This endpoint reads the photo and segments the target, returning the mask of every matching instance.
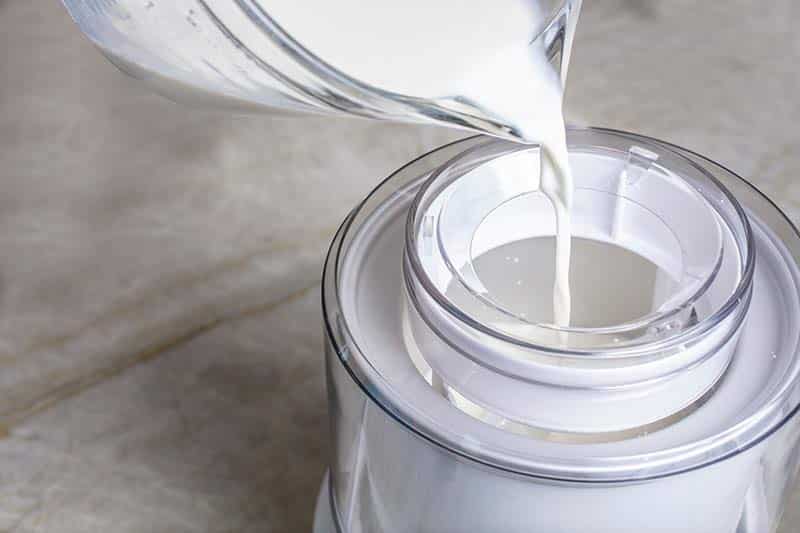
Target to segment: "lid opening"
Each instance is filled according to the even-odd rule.
[[[540,148],[492,140],[466,151],[433,172],[414,199],[408,213],[405,244],[406,348],[417,356],[414,363],[432,387],[459,409],[491,424],[528,435],[582,435],[577,441],[602,442],[635,436],[678,422],[707,400],[729,367],[746,310],[752,277],[749,225],[739,205],[711,175],[663,146],[614,138],[589,143],[571,131],[569,152],[573,178],[571,285],[573,320],[567,328],[553,325],[553,292],[556,224],[553,205],[539,189]],[[630,410],[631,401],[637,401],[639,409]]]
[[[418,195],[407,224],[407,251],[422,285],[445,310],[471,326],[518,344],[540,348],[591,353],[645,345],[678,337],[721,309],[741,284],[747,252],[739,249],[743,241],[711,202],[679,172],[705,175],[689,165],[673,170],[669,159],[635,144],[624,151],[573,146],[569,151],[576,186],[572,212],[573,253],[570,266],[573,318],[569,327],[554,326],[552,292],[554,275],[556,222],[553,207],[538,187],[539,147],[501,147],[492,142],[457,158],[438,170]]]

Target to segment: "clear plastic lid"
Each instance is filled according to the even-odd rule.
[[[581,265],[582,256],[573,258],[573,299],[579,310],[575,325],[560,328],[552,323],[552,310],[546,306],[531,307],[530,301],[549,301],[534,293],[549,287],[531,278],[552,278],[552,274],[541,267],[554,263],[553,249],[536,248],[505,256],[508,262],[502,275],[481,259],[489,251],[526,241],[532,245],[556,234],[555,216],[547,198],[537,189],[539,149],[486,141],[438,168],[421,188],[410,210],[405,239],[412,273],[442,308],[471,326],[514,343],[551,354],[588,355],[594,359],[627,356],[645,350],[687,340],[722,320],[750,286],[753,263],[748,222],[738,203],[706,171],[666,149],[644,141],[631,145],[573,147],[569,153],[576,186],[572,211],[573,239],[597,242],[596,250],[582,250],[595,264]],[[638,274],[652,274],[651,287],[638,287],[640,295],[624,289],[636,280],[611,275],[613,269],[627,266]],[[620,248],[647,260],[652,270],[609,260],[606,268],[600,259]],[[617,305],[610,305],[602,296],[618,296]],[[571,139],[575,144],[583,140],[573,132]],[[622,294],[638,302],[622,301]],[[589,277],[594,286],[581,282]],[[523,282],[537,283],[532,289]],[[592,294],[602,288],[604,295]]]

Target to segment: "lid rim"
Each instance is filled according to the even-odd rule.
[[[636,358],[654,352],[666,352],[708,334],[718,324],[734,313],[752,283],[755,265],[755,250],[753,232],[746,214],[736,198],[709,172],[671,147],[660,146],[657,140],[636,136],[637,143],[644,140],[655,146],[667,150],[710,180],[731,203],[742,226],[746,255],[743,259],[743,267],[741,277],[735,289],[721,306],[710,316],[673,336],[663,339],[645,339],[637,343],[629,343],[619,346],[606,346],[593,348],[557,347],[524,340],[497,329],[489,327],[457,309],[449,301],[435,286],[416,254],[407,254],[414,275],[434,301],[454,319],[481,333],[518,347],[555,357],[569,358],[620,359]],[[410,205],[404,234],[406,250],[416,250],[418,228],[415,222],[422,207],[423,198],[444,173],[476,153],[493,146],[508,148],[490,156],[482,156],[469,164],[469,168],[477,167],[490,158],[501,157],[524,150],[530,147],[496,139],[490,139],[457,155],[433,171],[420,188]],[[626,137],[631,135],[611,130],[568,127],[568,142],[570,133],[597,132]],[[584,333],[587,328],[553,328],[568,333]],[[600,328],[591,328],[594,333]]]

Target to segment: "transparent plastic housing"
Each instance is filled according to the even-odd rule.
[[[119,69],[174,101],[231,110],[275,114],[303,114],[348,115],[397,121],[436,123],[484,132],[505,138],[517,138],[518,132],[462,95],[405,94],[341,70],[327,62],[326,50],[311,49],[293,34],[293,27],[284,28],[275,16],[276,7],[264,0],[144,0],[133,2],[121,0],[62,0],[79,27]],[[542,48],[562,79],[566,76],[570,48],[582,0],[526,0],[533,12],[540,14],[542,26],[530,28],[530,46]],[[358,3],[341,6],[343,12],[354,11]],[[309,16],[315,16],[315,6],[311,2],[308,7]],[[385,2],[388,12],[397,2]],[[449,16],[458,21],[458,10]],[[406,29],[412,35],[414,27]]]
[[[671,283],[658,294],[649,295],[642,315],[541,335],[554,327],[545,320],[530,320],[481,277],[478,251],[552,233],[545,206],[536,207],[535,179],[502,181],[536,157],[536,148],[473,137],[441,148],[405,166],[382,183],[347,219],[331,245],[323,282],[326,356],[333,449],[329,496],[335,521],[342,532],[446,531],[604,533],[608,532],[767,533],[777,529],[784,503],[800,468],[800,360],[798,356],[800,303],[800,235],[771,202],[735,174],[696,154],[649,138],[609,130],[577,129],[569,131],[570,155],[587,196],[584,212],[578,199],[578,229],[586,237],[634,250],[662,266]],[[517,224],[535,212],[544,217],[536,224]],[[458,298],[447,292],[455,280],[464,290]],[[492,223],[513,229],[493,232]],[[634,234],[647,227],[647,240]]]

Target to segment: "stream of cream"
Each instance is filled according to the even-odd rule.
[[[269,14],[299,42],[330,64],[354,78],[386,91],[429,99],[457,97],[519,131],[528,142],[543,146],[539,182],[533,184],[552,202],[557,222],[554,293],[554,324],[565,327],[570,321],[569,269],[571,246],[570,216],[573,188],[569,165],[562,108],[563,90],[560,74],[547,59],[543,44],[534,39],[545,27],[552,13],[544,13],[538,0],[478,0],[467,2],[460,0],[408,0],[404,2],[363,2],[359,0],[340,0],[336,2],[315,2],[311,12],[307,3],[294,0],[274,0],[264,3]]]

